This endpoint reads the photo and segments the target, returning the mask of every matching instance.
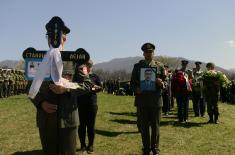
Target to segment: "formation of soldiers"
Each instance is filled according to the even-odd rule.
[[[106,82],[106,80],[102,82],[103,92],[107,92],[109,94],[124,96],[125,95],[133,96],[134,94],[134,93],[131,87],[130,82],[131,81],[121,81],[118,79],[116,80],[107,80]]]
[[[225,81],[219,84],[218,89],[215,93],[215,95],[211,95],[212,91],[211,90],[207,91],[208,86],[209,82],[202,78],[206,72],[201,69],[201,62],[195,62],[195,67],[191,70],[187,68],[188,62],[187,60],[183,60],[181,65],[185,65],[185,74],[187,74],[187,79],[191,89],[185,91],[185,93],[181,94],[180,90],[174,90],[174,85],[177,85],[177,81],[173,81],[173,79],[176,75],[176,73],[181,69],[171,70],[170,71],[169,66],[166,65],[164,66],[166,74],[165,83],[165,88],[162,93],[163,101],[163,105],[162,110],[164,115],[169,115],[173,107],[174,109],[175,102],[176,100],[179,111],[178,112],[179,121],[185,122],[188,121],[189,100],[192,100],[193,106],[193,110],[195,117],[204,117],[207,112],[209,116],[212,112],[210,111],[217,108],[213,107],[210,109],[208,106],[208,99],[214,98],[218,98],[222,102],[230,102],[235,103],[235,88],[234,81],[230,81],[222,72],[215,71],[223,75]],[[130,81],[121,82],[118,80],[108,80],[103,82],[103,91],[105,91],[109,94],[120,95],[133,95],[133,91],[129,82]],[[177,95],[178,97],[180,93],[180,101],[186,99],[186,104],[182,103],[178,104],[177,99],[178,101]],[[215,116],[215,119],[218,120],[218,112]],[[213,90],[217,90],[214,87]]]
[[[219,71],[214,70],[214,63],[207,63],[207,71],[201,71],[201,62],[195,62],[195,68],[192,70],[187,69],[188,61],[184,60],[182,62],[182,68],[172,71],[168,70],[168,66],[165,67],[167,73],[167,77],[165,82],[167,87],[163,92],[163,114],[168,115],[174,106],[174,97],[177,103],[178,109],[178,118],[179,122],[188,122],[188,117],[189,101],[191,98],[193,105],[193,109],[195,117],[204,117],[206,112],[208,113],[209,119],[208,123],[218,123],[218,118],[219,114],[218,109],[218,101],[227,102],[232,102],[233,97],[232,96],[233,82],[228,79],[225,74]],[[182,73],[183,85],[181,86],[181,82],[178,74]]]
[[[0,68],[0,98],[4,98],[15,95],[18,95],[26,92],[27,81],[24,78],[24,71],[20,70],[12,69],[6,69]]]

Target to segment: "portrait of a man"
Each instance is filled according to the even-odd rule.
[[[140,71],[141,76],[139,77],[141,77],[140,81],[140,85],[141,91],[155,91],[155,68],[141,68],[141,73]]]
[[[35,76],[41,62],[41,60],[33,59],[27,60],[26,58],[25,63],[25,67],[27,68],[26,71],[26,79],[29,80],[33,80],[33,79]],[[45,80],[50,80],[50,73],[48,72],[45,77]]]

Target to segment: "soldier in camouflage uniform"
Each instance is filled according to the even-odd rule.
[[[26,90],[27,82],[24,77],[24,71],[22,70],[20,71],[20,75],[21,79],[20,77],[21,81],[21,93],[26,93]]]
[[[23,84],[24,76],[23,78],[22,73],[23,72],[19,71],[19,92],[21,95],[23,88]]]
[[[0,68],[0,98],[4,97],[3,96],[3,84],[4,80],[2,74],[2,68]]]
[[[155,47],[153,44],[149,43],[145,43],[141,48],[144,53],[143,54],[145,58],[144,60],[140,60],[139,62],[135,64],[133,69],[132,72],[131,81],[131,85],[135,93],[135,105],[137,108],[137,124],[139,124],[142,138],[143,150],[143,154],[145,155],[149,155],[151,150],[152,150],[153,154],[155,155],[159,154],[159,152],[160,122],[162,103],[162,90],[164,86],[163,80],[165,77],[165,73],[163,65],[153,60],[154,56],[154,51]],[[155,83],[156,81],[155,90],[153,91],[142,91],[140,87],[140,80],[141,68],[147,68],[156,69],[155,72]],[[150,132],[150,127],[151,129],[151,135]]]
[[[18,72],[20,71],[16,70],[15,71],[15,87],[14,94],[17,95],[19,94],[18,90],[19,92],[19,73]]]
[[[193,104],[193,108],[195,116],[195,117],[202,116],[203,118],[205,111],[205,104],[203,96],[203,84],[202,77],[203,71],[201,71],[200,66],[201,62],[197,61],[196,63],[195,61],[196,68],[193,68],[193,75],[192,88],[192,92],[193,100],[192,98]]]
[[[3,72],[2,77],[3,75],[3,81],[4,79],[3,84],[3,97],[8,97],[8,91],[9,81],[9,77],[7,69],[4,69]]]
[[[15,79],[14,70],[15,69],[11,69],[11,71],[9,73],[9,87],[8,92],[9,96],[11,96],[15,94],[13,93],[14,91]]]

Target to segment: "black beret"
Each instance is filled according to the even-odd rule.
[[[62,31],[65,35],[66,34],[70,33],[70,29],[66,26],[61,18],[57,16],[53,16],[55,17],[51,17],[53,18],[47,23],[45,27],[46,27],[47,33],[51,31],[53,31],[54,24],[57,23],[58,23],[59,27]]]
[[[187,65],[188,63],[188,61],[186,60],[182,60],[181,63]]]
[[[196,61],[195,64],[198,65],[203,64],[199,61]]]
[[[155,48],[154,44],[150,43],[146,43],[142,45],[141,50],[145,52],[146,51],[151,51],[155,50]]]

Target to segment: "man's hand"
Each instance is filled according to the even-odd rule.
[[[97,92],[102,90],[102,87],[98,86],[99,85],[95,85],[92,87],[92,91],[93,91]]]
[[[43,102],[42,102],[41,106],[44,111],[48,113],[53,113],[57,111],[57,105],[49,103],[50,102],[45,101]]]
[[[164,83],[163,83],[162,79],[158,78],[156,78],[156,84],[161,87],[162,87]]]
[[[62,94],[66,92],[67,90],[68,89],[60,85],[50,84],[49,87],[55,94]]]

